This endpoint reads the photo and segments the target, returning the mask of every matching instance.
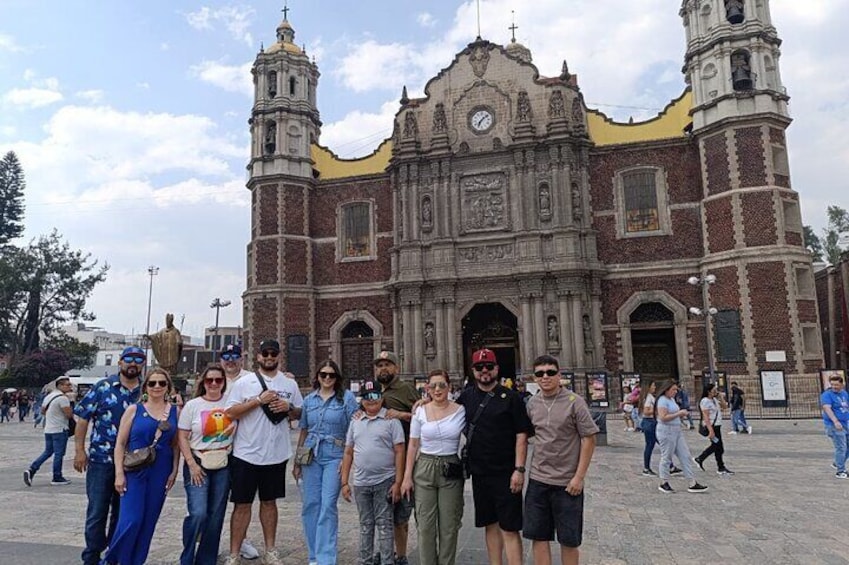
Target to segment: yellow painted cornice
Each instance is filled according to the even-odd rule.
[[[635,143],[686,137],[685,129],[693,122],[690,113],[692,105],[692,95],[688,88],[679,98],[669,103],[656,117],[643,122],[631,123],[617,123],[598,110],[588,109],[587,114],[587,119],[590,138],[598,146]]]
[[[314,167],[319,173],[319,180],[328,180],[386,173],[392,153],[392,146],[391,139],[385,139],[372,154],[361,158],[347,160],[339,157],[326,147],[315,144],[311,146],[311,155],[314,162]]]

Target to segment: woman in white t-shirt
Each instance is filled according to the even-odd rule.
[[[735,474],[726,467],[723,459],[724,451],[724,446],[721,435],[722,410],[728,408],[724,395],[720,393],[716,383],[709,383],[704,385],[702,396],[699,404],[701,416],[701,422],[707,429],[710,442],[707,448],[694,460],[704,472],[704,461],[713,454],[717,464],[717,473],[721,475],[730,475]]]
[[[668,481],[670,474],[670,466],[673,455],[677,456],[683,468],[683,475],[692,482],[687,492],[698,493],[706,491],[708,487],[700,484],[696,481],[691,465],[691,455],[681,429],[681,417],[685,416],[687,411],[679,407],[674,399],[679,387],[674,381],[666,381],[658,387],[655,410],[657,422],[656,433],[658,442],[661,448],[661,459],[659,469],[661,483],[658,490],[669,495],[674,492]]]
[[[183,523],[183,551],[180,558],[180,565],[200,565],[217,562],[220,538],[227,506],[230,480],[228,458],[236,425],[225,414],[225,395],[227,383],[223,367],[216,364],[206,368],[197,380],[194,398],[184,405],[178,421],[178,437],[180,448],[186,463],[183,470],[188,512]]]
[[[442,370],[434,370],[428,376],[427,389],[432,401],[419,407],[412,416],[404,480],[402,486],[403,496],[410,497],[414,489],[418,542],[419,559],[421,563],[448,565],[454,565],[459,530],[462,522],[464,481],[462,465],[458,456],[460,437],[465,427],[465,408],[448,399],[450,383],[448,374]]]

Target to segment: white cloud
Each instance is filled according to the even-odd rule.
[[[13,126],[6,125],[8,126],[0,126],[0,134],[4,137],[11,137],[17,135],[17,129]]]
[[[166,42],[162,42],[159,47],[161,51],[166,51],[170,50],[170,44]]]
[[[187,23],[195,29],[205,31],[214,31],[217,23],[223,25],[233,39],[244,42],[251,47],[255,43],[249,29],[256,11],[248,6],[229,6],[215,9],[205,6],[196,11],[185,14]]]
[[[417,23],[422,27],[429,28],[434,27],[437,23],[437,21],[433,15],[427,12],[422,12],[417,15],[416,18]]]
[[[254,91],[251,72],[252,63],[248,62],[241,65],[228,65],[219,61],[204,61],[190,68],[190,74],[206,82],[229,92],[242,93],[252,98]]]
[[[104,97],[104,91],[97,89],[90,89],[76,92],[75,95],[77,97],[92,103],[98,103],[102,101]]]
[[[0,51],[19,52],[23,51],[23,48],[19,45],[17,43],[14,37],[4,34],[0,34]]]
[[[149,90],[151,85],[147,82],[143,81],[142,82],[138,82],[136,83],[136,87],[145,90]]]
[[[53,90],[38,88],[25,88],[21,89],[12,89],[2,96],[2,101],[5,105],[28,109],[33,109],[51,105],[61,101],[64,97],[61,93]]]
[[[377,147],[379,143],[391,135],[394,116],[398,109],[398,101],[386,101],[381,107],[379,113],[370,113],[359,111],[351,112],[340,120],[323,126],[320,142],[341,157],[346,158],[353,158],[369,154]]]

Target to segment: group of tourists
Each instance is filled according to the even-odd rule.
[[[32,401],[28,392],[23,390],[8,389],[0,392],[0,423],[6,422],[10,422],[16,419],[20,422],[24,422],[29,414],[32,405]]]

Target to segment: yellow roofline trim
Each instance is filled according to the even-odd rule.
[[[688,89],[677,99],[671,102],[655,117],[647,121],[634,123],[617,123],[598,110],[589,109],[587,113],[587,119],[590,138],[598,146],[644,142],[674,138],[685,137],[685,128],[693,122],[690,113],[692,106],[692,94]]]
[[[311,146],[311,155],[314,162],[314,168],[319,171],[319,179],[326,180],[378,174],[384,173],[388,168],[392,152],[392,146],[391,137],[382,142],[372,154],[361,158],[348,160],[342,159],[332,152],[329,148],[315,144]]]

